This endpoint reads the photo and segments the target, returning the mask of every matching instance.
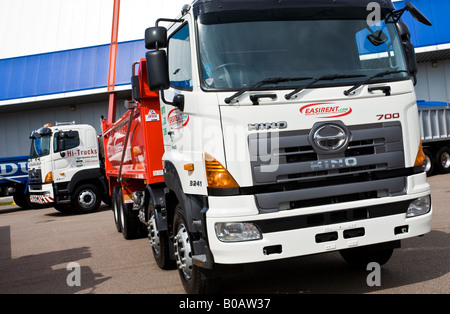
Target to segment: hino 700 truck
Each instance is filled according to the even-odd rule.
[[[147,233],[157,265],[164,269],[177,268],[185,290],[190,293],[210,292],[216,288],[228,265],[239,265],[337,251],[352,265],[365,268],[369,262],[386,263],[401,240],[424,235],[430,231],[432,212],[430,189],[426,176],[414,84],[417,70],[416,59],[408,28],[400,18],[406,12],[425,24],[432,24],[408,1],[403,9],[396,9],[389,0],[198,0],[183,8],[181,15],[174,19],[162,18],[145,32],[146,57],[133,66],[132,87],[133,99],[128,102],[129,111],[115,122],[103,120],[101,138],[105,156],[104,168],[117,229],[127,238]]]

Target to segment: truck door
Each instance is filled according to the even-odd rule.
[[[80,136],[78,131],[68,130],[70,131],[60,131],[54,134],[53,147],[54,151],[53,162],[53,178],[55,183],[70,181],[73,172],[78,170],[76,169],[82,166],[78,160],[78,151],[77,149],[80,145]]]
[[[185,100],[185,110],[181,111],[176,106],[166,105],[162,105],[162,123],[164,140],[164,144],[171,149],[178,149],[180,146],[176,144],[180,138],[181,133],[184,132],[189,123],[189,105],[192,101],[193,81],[191,51],[191,43],[189,31],[189,24],[186,23],[173,33],[169,39],[168,46],[169,77],[171,86],[170,90],[165,91],[165,97],[170,100],[177,95],[183,95]]]

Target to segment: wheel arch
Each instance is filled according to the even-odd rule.
[[[165,193],[166,207],[171,222],[175,214],[176,208],[179,202],[183,208],[188,230],[192,233],[201,233],[206,235],[206,223],[205,219],[206,213],[208,207],[207,196],[190,194],[185,194],[183,190],[179,175],[173,163],[165,161],[165,166],[164,179],[167,189]]]
[[[71,195],[81,184],[90,183],[96,185],[99,189],[102,194],[108,193],[108,189],[105,177],[101,172],[99,168],[95,168],[97,169],[92,169],[82,170],[78,172],[73,176],[68,185],[68,191]]]

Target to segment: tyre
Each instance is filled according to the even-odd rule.
[[[147,223],[148,236],[152,250],[154,258],[158,266],[162,269],[172,269],[176,268],[176,262],[170,259],[169,242],[168,231],[159,231],[157,227],[156,219],[155,214],[155,210],[153,204],[149,204],[147,211],[148,222]]]
[[[380,266],[386,264],[392,256],[394,248],[384,248],[376,249],[366,246],[360,247],[342,250],[341,249],[340,253],[343,258],[351,267],[359,269],[366,269],[367,265],[372,262],[377,262]]]
[[[72,196],[72,206],[76,213],[91,213],[95,211],[99,208],[101,201],[101,195],[98,189],[95,185],[91,184],[81,184],[75,191]]]
[[[118,210],[120,214],[120,224],[122,232],[123,237],[128,240],[132,239],[136,239],[142,235],[141,231],[142,227],[138,217],[138,211],[133,211],[133,203],[124,203],[122,195],[122,189],[119,188],[118,196],[117,200]]]
[[[119,200],[118,198],[119,196],[118,194],[120,187],[115,187],[113,190],[113,194],[111,199],[112,203],[112,208],[114,215],[114,220],[116,228],[116,229],[118,232],[122,232],[122,230],[120,218],[121,214],[120,213],[120,208],[118,204]]]
[[[28,209],[32,208],[32,206],[29,200],[29,194],[28,192],[24,193],[23,191],[16,191],[13,195],[13,199],[15,204],[20,207],[24,209]]]
[[[178,205],[175,213],[173,227],[175,258],[181,281],[186,292],[190,294],[195,294],[214,293],[218,289],[220,281],[220,277],[217,276],[217,270],[210,270],[202,269],[193,263],[194,249],[192,244],[193,240],[193,235],[188,231],[183,208],[179,205]]]
[[[423,151],[425,155],[425,159],[424,163],[425,171],[427,175],[427,176],[431,176],[433,173],[434,172],[435,160],[432,154],[431,153],[428,149],[424,149]]]
[[[436,156],[436,163],[437,171],[440,173],[449,173],[450,171],[450,150],[448,147],[444,146],[438,152]]]

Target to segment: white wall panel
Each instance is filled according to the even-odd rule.
[[[114,0],[0,0],[0,59],[16,57],[106,44],[110,43]],[[145,29],[154,25],[157,18],[164,17],[175,18],[181,11],[182,5],[192,2],[191,0],[121,0],[119,31],[119,42],[143,39]]]
[[[144,38],[145,29],[149,27],[154,26],[157,19],[162,17],[167,18],[176,18],[181,12],[183,5],[192,3],[192,0],[121,0],[120,20],[119,31],[119,42],[141,39]]]
[[[113,0],[0,0],[0,7],[0,59],[71,49],[110,43],[113,6]]]

